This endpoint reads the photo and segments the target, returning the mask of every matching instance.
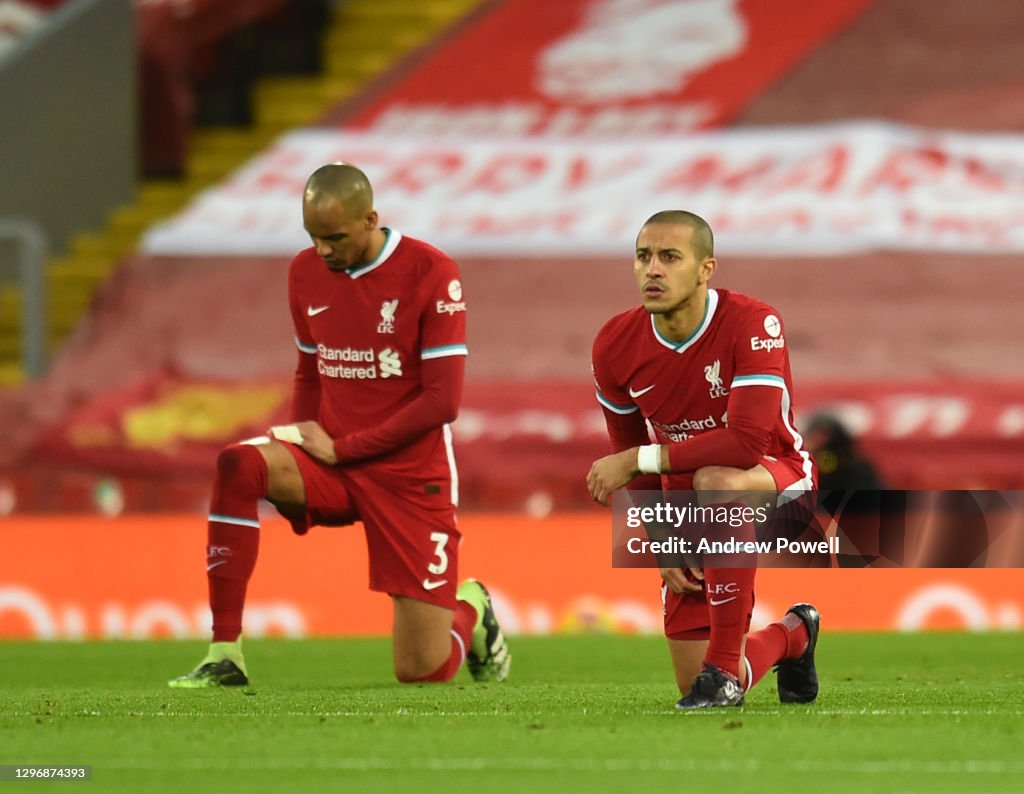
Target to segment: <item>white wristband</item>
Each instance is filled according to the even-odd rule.
[[[661,446],[658,444],[650,444],[638,447],[637,462],[637,467],[642,474],[661,474]]]
[[[271,427],[271,435],[277,440],[298,445],[301,445],[303,441],[303,436],[297,427],[292,424],[287,425],[280,425]]]

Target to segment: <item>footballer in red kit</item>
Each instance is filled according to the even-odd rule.
[[[207,571],[214,635],[207,655],[193,671],[168,682],[174,688],[246,685],[249,679],[240,641],[246,588],[257,561],[259,533],[258,502],[265,498],[287,518],[298,536],[316,525],[341,526],[361,521],[367,539],[370,588],[392,597],[394,674],[402,682],[448,682],[465,662],[476,681],[505,680],[512,660],[485,587],[473,578],[458,584],[458,556],[461,537],[456,527],[458,481],[450,425],[459,411],[466,356],[466,304],[457,264],[434,247],[378,224],[370,181],[352,164],[323,165],[309,177],[302,197],[303,222],[314,246],[297,253],[288,271],[288,295],[298,353],[289,424],[272,428],[268,435],[228,446],[219,454],[208,523]]]
[[[668,447],[673,464],[663,483],[667,489],[690,490],[694,471],[707,459],[719,461],[714,465],[743,465],[751,449],[766,457],[778,491],[812,489],[814,477],[813,463],[794,424],[791,399],[792,383],[783,327],[778,313],[765,303],[731,291],[708,289],[703,316],[692,336],[678,343],[660,335],[653,317],[642,306],[614,317],[601,329],[594,344],[593,370],[599,389],[596,397],[605,409],[621,417],[635,413],[650,422],[659,443],[692,442]],[[730,424],[730,406],[735,414]]]
[[[671,210],[654,214],[639,231],[633,268],[643,305],[613,317],[599,332],[593,346],[592,368],[614,453],[595,462],[586,478],[593,498],[606,505],[614,489],[695,491],[699,494],[774,491],[787,498],[816,487],[816,468],[793,421],[793,390],[784,326],[779,313],[764,302],[730,291],[710,288],[708,283],[717,269],[711,228],[701,217],[685,211]],[[814,655],[820,617],[810,604],[795,604],[782,620],[748,635],[754,600],[755,568],[699,567],[661,567],[665,626],[683,709],[743,704],[743,693],[776,664],[782,702],[812,702],[818,689]],[[656,437],[651,444],[647,423]]]
[[[455,525],[458,481],[449,423],[436,424],[436,412],[423,402],[424,363],[430,380],[428,399],[440,402],[455,400],[461,392],[462,363],[468,352],[465,337],[465,304],[456,263],[435,248],[392,229],[383,229],[385,244],[374,261],[336,273],[322,266],[314,249],[306,249],[293,260],[289,273],[289,299],[299,352],[292,421],[316,420],[331,439],[336,461],[327,468],[296,445],[290,447],[305,481],[307,516],[292,519],[300,534],[308,523],[344,523],[349,502],[368,528],[372,589],[454,608],[456,597],[456,567],[460,537]],[[430,532],[408,531],[429,521]]]
[[[317,265],[318,257],[313,249],[304,250],[293,260],[289,273],[289,300],[300,357],[293,401],[293,421],[316,419],[333,440],[339,463],[373,459],[373,467],[404,477],[420,477],[426,482],[445,482],[444,494],[457,504],[457,479],[448,423],[434,427],[398,446],[382,428],[420,392],[425,362],[466,357],[466,309],[458,268],[450,258],[424,242],[404,237],[397,230],[383,229],[386,243],[374,261],[338,274]]]

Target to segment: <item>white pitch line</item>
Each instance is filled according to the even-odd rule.
[[[546,712],[541,710],[512,712],[501,710],[418,711],[404,708],[395,710],[268,711],[254,712],[158,710],[154,711],[102,711],[94,710],[48,714],[37,711],[6,711],[3,716],[14,717],[57,716],[70,717],[217,718],[228,717],[265,719],[274,717],[399,718],[428,718],[432,717],[471,718],[498,717],[516,719],[557,716],[562,717],[584,716],[598,718],[660,717],[673,716],[680,719],[703,718],[731,718],[791,715],[797,712],[792,709],[747,707],[739,709],[702,709],[683,711],[667,707],[661,710],[640,710],[633,712],[598,712],[591,710]],[[801,713],[808,719],[816,716],[885,717],[989,717],[994,716],[1023,717],[1024,710],[954,708],[944,709],[922,708],[898,708],[892,709],[864,708],[846,709],[811,706]]]
[[[944,709],[924,708],[916,709],[911,707],[893,708],[831,708],[811,705],[802,713],[808,718],[815,716],[872,716],[893,717],[922,716],[927,717],[938,716],[1024,716],[1024,710],[1018,709],[1013,710],[990,708],[983,709],[963,708],[952,708]],[[798,713],[793,707],[785,708],[771,708],[745,707],[740,709],[725,711],[721,709],[698,709],[685,713],[710,717],[717,716],[775,716]],[[645,715],[654,715],[667,713],[656,711],[636,712]]]
[[[612,758],[603,759],[538,757],[517,759],[484,757],[403,759],[375,757],[352,757],[331,759],[278,759],[256,758],[237,759],[230,763],[200,759],[181,759],[165,764],[152,763],[140,759],[118,760],[96,764],[97,768],[129,770],[184,769],[206,771],[229,771],[241,768],[271,771],[284,770],[372,771],[497,771],[501,772],[534,771],[619,772],[660,772],[683,773],[706,772],[756,772],[769,769],[757,760],[727,760]],[[878,774],[985,775],[1024,774],[1024,763],[992,760],[936,761],[905,760],[866,762],[849,762],[838,760],[771,762],[771,771],[783,769],[798,773],[836,773],[870,775]]]

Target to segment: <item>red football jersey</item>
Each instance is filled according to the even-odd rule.
[[[451,258],[426,243],[385,228],[386,242],[375,261],[341,272],[331,272],[311,247],[295,256],[289,268],[289,300],[298,348],[303,354],[299,369],[315,366],[320,386],[318,421],[332,438],[379,425],[420,393],[422,361],[450,356],[466,356],[466,310],[458,267]],[[373,465],[384,466],[396,473],[425,478],[456,478],[449,425],[442,426],[396,451],[374,459]]]
[[[597,398],[606,410],[625,416],[639,411],[652,427],[658,443],[682,442],[729,426],[730,397],[745,387],[766,387],[781,391],[781,407],[771,415],[765,455],[780,459],[790,459],[807,475],[800,487],[813,488],[814,465],[793,422],[791,373],[783,325],[777,311],[761,301],[731,291],[709,289],[704,318],[691,336],[680,343],[663,338],[655,327],[654,318],[641,306],[612,317],[599,332],[593,345],[593,370],[598,389]],[[667,478],[666,486],[687,490],[693,469]],[[731,465],[727,460],[702,460],[698,465]],[[775,396],[772,391],[762,390],[754,393]]]

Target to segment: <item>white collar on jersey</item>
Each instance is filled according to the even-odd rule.
[[[681,342],[677,342],[664,338],[657,329],[654,315],[650,315],[651,327],[655,337],[662,345],[679,353],[684,352],[700,339],[710,325],[716,311],[719,301],[719,295],[715,289],[709,289],[705,307],[705,313],[699,325],[689,337]]]
[[[402,235],[399,231],[385,227],[383,227],[386,237],[384,244],[376,258],[368,263],[350,268],[345,271],[352,279],[358,278],[370,272],[383,264],[395,250],[402,239]]]

